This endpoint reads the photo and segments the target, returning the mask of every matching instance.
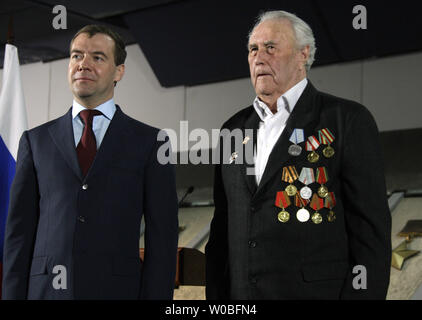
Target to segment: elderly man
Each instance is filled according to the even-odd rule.
[[[71,41],[68,80],[74,97],[73,104],[67,113],[61,117],[24,133],[20,141],[15,178],[12,186],[4,249],[3,299],[172,299],[175,275],[178,231],[177,210],[177,200],[174,169],[172,165],[159,165],[156,153],[162,143],[156,142],[159,130],[130,118],[114,102],[114,88],[124,75],[126,52],[123,41],[118,34],[105,26],[90,25],[81,29]],[[143,214],[146,222],[145,245],[145,258],[142,264],[139,255],[140,225]]]
[[[206,292],[208,299],[385,299],[388,287],[391,257],[391,217],[387,203],[385,181],[376,125],[369,111],[362,105],[317,91],[307,78],[316,50],[312,31],[306,23],[294,15],[283,11],[271,11],[261,15],[249,36],[248,55],[251,80],[257,95],[251,106],[237,113],[222,126],[230,131],[240,128],[244,133],[243,145],[254,144],[254,175],[249,174],[248,163],[234,156],[238,150],[232,150],[231,161],[216,166],[214,191],[215,211],[206,252],[207,261]],[[246,134],[248,130],[257,133],[252,136]]]

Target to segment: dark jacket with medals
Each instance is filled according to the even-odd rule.
[[[211,227],[210,239],[206,247],[207,267],[207,284],[206,293],[208,299],[385,299],[388,290],[391,258],[391,217],[387,201],[382,155],[379,146],[377,126],[369,111],[360,104],[319,92],[309,82],[287,121],[284,131],[273,148],[259,186],[255,183],[255,176],[246,174],[250,164],[237,161],[216,165],[214,190],[215,212]],[[335,206],[313,210],[308,202],[305,207],[311,215],[306,222],[298,221],[296,197],[290,197],[290,206],[284,209],[289,213],[288,221],[277,219],[283,209],[275,205],[277,193],[285,190],[289,183],[282,180],[283,168],[294,167],[299,175],[303,168],[312,168],[316,176],[318,168],[325,168],[328,178],[325,185],[329,192],[335,195]],[[295,128],[303,129],[305,140],[312,135],[318,138],[319,130],[328,129],[336,138],[329,146],[336,152],[329,158],[322,153],[328,146],[321,144],[315,151],[320,159],[312,164],[308,158],[310,152],[305,150],[305,142],[299,144],[303,149],[299,157],[288,153],[288,149],[293,144],[289,140]],[[223,125],[223,129],[233,130],[240,128],[245,134],[252,129],[255,135],[248,143],[256,143],[256,134],[260,119],[251,105],[240,111]],[[313,195],[317,194],[322,184],[315,182],[309,185]],[[221,160],[230,157],[220,145]],[[299,190],[306,185],[296,180],[292,183]],[[311,219],[317,210],[321,219]],[[238,151],[232,143],[230,153]]]

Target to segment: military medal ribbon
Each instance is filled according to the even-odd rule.
[[[288,167],[284,167],[283,169],[282,176],[282,180],[288,183],[292,183],[299,178],[295,167],[294,166],[290,166]]]
[[[307,186],[312,183],[316,181],[315,180],[314,172],[312,168],[302,168],[302,170],[299,177],[299,181],[306,185],[300,190],[300,196],[304,199],[310,199],[312,195],[312,190]]]
[[[318,131],[319,142],[322,144],[328,145],[323,151],[323,155],[327,158],[331,158],[334,156],[335,152],[335,150],[329,145],[334,141],[335,137],[334,136],[328,128],[323,129]]]
[[[330,144],[334,141],[335,137],[334,136],[328,128],[326,128],[318,131],[319,141],[322,144]]]
[[[316,179],[318,183],[322,185],[326,183],[328,180],[328,175],[325,167],[321,167],[317,168],[317,174]]]
[[[283,169],[282,176],[282,180],[286,182],[291,183],[286,187],[285,191],[286,191],[288,196],[293,196],[296,194],[297,190],[297,188],[292,184],[296,179],[297,181],[298,175],[296,169],[294,166],[290,166],[288,167],[284,167]]]
[[[279,191],[281,192],[277,192],[275,204],[277,207],[285,209],[291,205],[291,202],[289,197],[286,192],[287,191]]]
[[[322,222],[322,217],[318,210],[324,207],[324,199],[320,198],[315,194],[314,195],[310,204],[310,207],[315,210],[315,213],[313,214],[311,219],[313,223],[318,225],[319,224]]]
[[[334,193],[335,192],[329,192],[326,198],[325,199],[325,207],[331,210],[330,211],[328,214],[328,221],[331,222],[335,221],[336,219],[336,215],[332,209],[335,207],[336,203],[336,199]]]
[[[310,201],[306,199],[301,198],[300,194],[299,193],[298,191],[295,197],[295,206],[300,207],[306,207],[309,203]]]
[[[284,209],[291,205],[290,199],[286,191],[279,191],[281,192],[277,192],[276,198],[275,205],[283,209],[282,211],[278,213],[278,221],[282,222],[283,223],[287,223],[290,219],[290,214]]]
[[[312,168],[303,168],[301,171],[299,178],[299,181],[306,185],[313,184],[311,183],[315,182],[315,177],[314,172]]]
[[[304,141],[304,130],[302,129],[294,129],[294,130],[289,140],[290,141],[294,144],[289,147],[288,152],[290,155],[294,156],[298,156],[300,155],[302,151],[302,147],[298,145],[300,143]]]
[[[304,137],[304,130],[302,129],[294,129],[294,130],[289,140],[291,142],[295,144],[297,144],[301,143],[305,140]]]
[[[320,167],[318,168],[317,169],[317,175],[316,180],[317,178],[317,182],[321,184],[320,188],[318,190],[318,195],[322,198],[326,198],[326,197],[328,194],[328,189],[324,185],[328,180],[328,175],[325,167]]]
[[[310,136],[307,141],[306,144],[306,151],[314,151],[318,148],[320,144],[318,140],[317,140],[315,136]]]
[[[324,199],[319,198],[315,193],[310,203],[310,207],[316,211],[317,211],[324,207]]]
[[[336,200],[335,197],[334,192],[329,192],[326,198],[325,199],[325,204],[324,206],[330,210],[334,208],[336,204]]]
[[[319,158],[319,156],[315,151],[319,146],[320,145],[319,141],[314,137],[316,136],[310,136],[307,141],[306,144],[306,150],[311,152],[312,153],[308,154],[308,161],[312,162],[310,163],[314,163],[318,162]]]

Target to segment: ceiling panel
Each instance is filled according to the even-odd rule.
[[[272,0],[250,1],[204,0],[147,0],[139,1],[131,0],[107,1],[65,0],[60,2],[68,9],[68,30],[55,30],[52,26],[53,15],[51,9],[57,2],[53,0],[2,0],[0,10],[0,67],[3,62],[4,48],[7,38],[9,19],[13,15],[15,42],[19,49],[21,63],[52,60],[67,57],[69,42],[75,32],[84,25],[92,23],[108,24],[122,34],[126,44],[138,43],[162,86],[167,87],[183,85],[189,86],[240,78],[249,76],[246,45],[248,33],[257,15],[264,10],[281,9],[295,13],[311,25],[314,31],[317,47],[315,66],[410,52],[422,50],[422,20],[419,16],[417,1],[409,0],[396,1],[366,0]],[[354,17],[352,10],[357,3],[367,8],[368,30],[355,30],[351,24]]]

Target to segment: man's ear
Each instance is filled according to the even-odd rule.
[[[120,81],[123,77],[125,72],[125,66],[126,65],[122,64],[118,66],[117,65],[115,75],[114,79],[113,79],[115,84]]]
[[[310,46],[308,45],[306,47],[305,45],[302,49],[301,48],[299,52],[300,52],[301,61],[303,61],[303,65],[305,65],[308,60],[310,53]]]

